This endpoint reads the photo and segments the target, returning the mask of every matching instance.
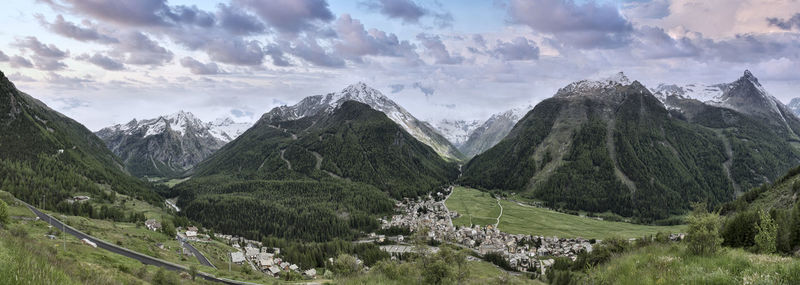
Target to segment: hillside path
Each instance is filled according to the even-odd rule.
[[[498,205],[500,208],[500,213],[496,220],[497,220],[496,225],[495,223],[494,227],[496,230],[499,225],[500,219],[502,217],[503,213],[503,208],[500,202],[500,200],[498,197],[496,200]]]
[[[285,163],[286,161],[287,166],[289,170],[292,170],[292,167],[291,162],[286,159],[285,160],[284,154],[286,150],[287,149],[282,149],[280,152],[280,157]]]

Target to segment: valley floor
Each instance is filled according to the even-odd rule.
[[[602,239],[614,236],[626,238],[635,238],[654,234],[658,232],[676,233],[685,231],[685,226],[652,226],[618,222],[603,221],[597,219],[572,215],[500,199],[492,198],[490,193],[464,187],[456,187],[446,202],[448,210],[457,212],[460,216],[454,219],[453,223],[459,226],[482,225],[495,225],[499,220],[499,229],[503,232],[551,237],[568,238],[580,237],[590,239]]]

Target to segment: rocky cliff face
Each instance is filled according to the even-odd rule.
[[[108,148],[122,159],[127,170],[136,176],[165,177],[170,177],[178,175],[191,168],[243,132],[247,124],[236,123],[229,119],[220,119],[210,123],[205,123],[195,117],[192,113],[180,111],[174,114],[141,121],[133,120],[126,124],[122,124],[102,129],[96,133],[106,144]]]

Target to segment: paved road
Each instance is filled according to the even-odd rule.
[[[201,265],[208,266],[214,268],[216,268],[205,256],[190,243],[189,242],[184,240],[182,243],[198,260],[198,261]]]
[[[81,232],[42,212],[30,205],[21,201],[25,205],[42,220],[49,223],[56,228],[74,236],[79,239],[86,239],[97,244],[97,247],[118,254],[137,260],[144,264],[152,265],[174,271],[183,271],[188,272],[189,268],[166,261],[152,257],[124,248],[114,245]],[[197,273],[202,278],[211,281],[234,285],[254,285],[257,283],[252,283],[219,278],[203,273]]]

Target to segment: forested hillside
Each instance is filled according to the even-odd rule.
[[[493,148],[476,157],[465,166],[461,183],[488,190],[496,189],[520,192],[531,198],[542,200],[550,207],[595,212],[611,211],[624,216],[632,216],[645,223],[685,212],[692,201],[705,201],[714,206],[733,199],[736,193],[775,179],[800,161],[800,152],[792,145],[796,141],[795,126],[800,126],[795,117],[777,125],[764,116],[747,115],[729,108],[708,105],[692,100],[680,100],[680,107],[669,111],[643,86],[637,82],[631,83],[624,77],[617,81],[579,81],[561,89],[555,96],[540,103],[520,121],[506,138]],[[757,96],[735,89],[730,89],[740,96]]]
[[[418,141],[383,114],[362,103],[347,101],[332,113],[272,124],[264,119],[196,167],[193,178],[177,186],[174,193],[180,195],[179,202],[187,216],[214,228],[257,238],[268,235],[318,241],[352,237],[352,229],[369,231],[378,225],[374,217],[391,213],[393,204],[390,198],[415,197],[446,185],[458,175],[456,165],[443,160],[432,148]]]
[[[0,177],[3,189],[26,201],[31,202],[46,199],[47,207],[52,209],[57,203],[76,193],[84,193],[97,196],[108,195],[104,189],[108,189],[133,196],[146,201],[156,203],[161,199],[145,183],[126,174],[119,161],[105,146],[103,142],[81,124],[51,109],[41,102],[26,94],[21,92],[0,72],[0,142]]]

